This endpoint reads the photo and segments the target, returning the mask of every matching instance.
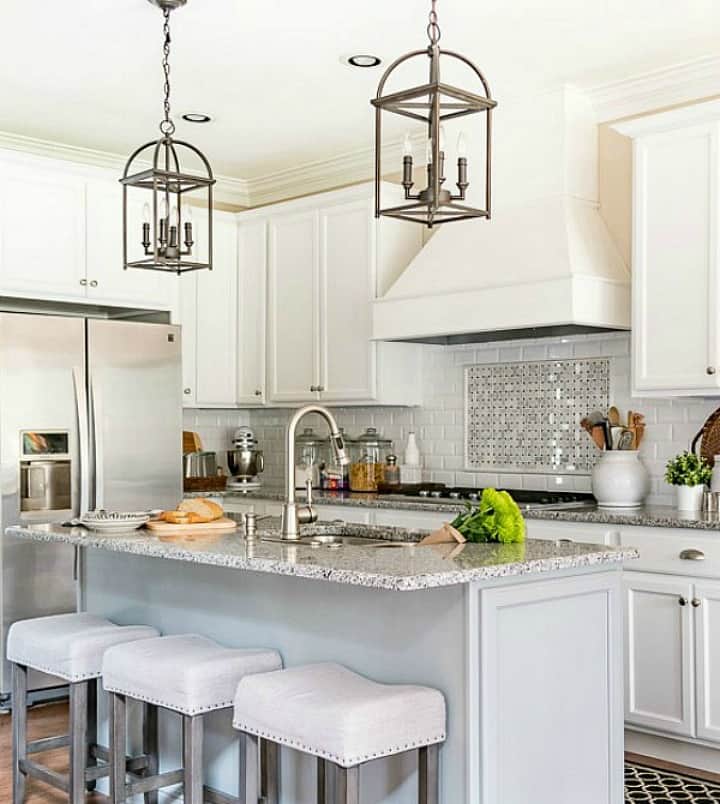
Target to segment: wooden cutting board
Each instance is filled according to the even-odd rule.
[[[231,519],[225,517],[208,523],[184,524],[176,524],[158,520],[152,520],[146,523],[145,528],[159,535],[213,531],[218,530],[231,530],[238,527],[238,523]]]

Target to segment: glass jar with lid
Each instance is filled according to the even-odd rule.
[[[313,488],[320,488],[321,471],[326,461],[328,441],[315,432],[312,427],[305,427],[302,434],[296,436],[295,488],[305,488],[307,479],[311,479]]]
[[[352,457],[350,468],[350,490],[361,492],[376,492],[379,484],[384,481],[386,456],[392,452],[392,441],[382,436],[375,427],[368,427],[364,433],[355,440],[351,453]]]
[[[348,490],[350,486],[349,481],[349,466],[338,463],[335,457],[335,452],[330,442],[330,436],[325,440],[325,453],[326,459],[320,473],[321,487],[324,490],[335,491],[341,491]],[[354,440],[347,436],[343,427],[339,428],[340,433],[343,437],[347,454],[351,456]]]

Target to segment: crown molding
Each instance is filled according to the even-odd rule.
[[[128,157],[116,153],[69,145],[7,132],[0,131],[0,150],[13,151],[34,156],[78,164],[84,166],[121,173],[125,166]],[[216,184],[214,188],[214,195],[218,201],[233,205],[245,207],[250,206],[250,196],[248,190],[248,184],[245,180],[226,176],[216,176]]]
[[[247,180],[248,190],[252,207],[260,206],[372,180],[374,173],[374,148],[370,147],[338,155],[329,159],[310,162]],[[388,173],[400,173],[402,168],[403,139],[384,145],[382,152],[382,161]],[[417,153],[419,148],[425,148],[425,138],[416,134],[411,139],[413,150]]]
[[[582,90],[591,102],[595,110],[598,122],[612,121],[695,101],[711,98],[720,94],[720,57],[712,56],[648,72],[626,79],[586,88]]]

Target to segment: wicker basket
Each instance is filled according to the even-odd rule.
[[[717,408],[708,418],[701,429],[692,441],[691,451],[703,457],[712,466],[714,466],[714,459],[716,454],[720,454],[720,408]]]
[[[227,483],[227,475],[218,475],[210,477],[185,477],[183,483],[184,492],[216,492],[225,490]]]

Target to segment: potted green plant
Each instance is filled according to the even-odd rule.
[[[690,452],[685,451],[667,462],[666,466],[665,479],[667,483],[676,486],[677,492],[677,509],[687,511],[699,511],[702,507],[703,492],[710,482],[712,474],[712,468],[705,459]]]

